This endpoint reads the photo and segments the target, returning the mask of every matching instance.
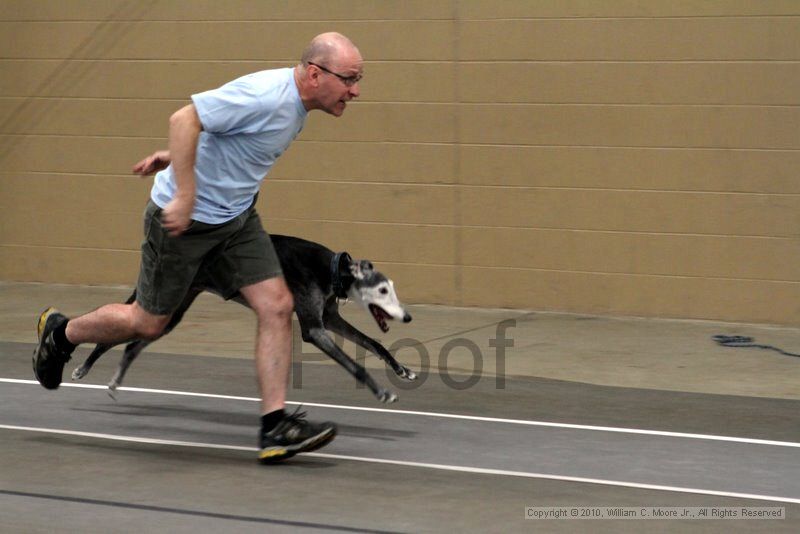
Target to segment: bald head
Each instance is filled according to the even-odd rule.
[[[363,59],[357,47],[345,36],[336,32],[328,32],[315,36],[304,51],[300,63],[295,69],[295,79],[301,99],[306,110],[319,109],[336,116],[341,116],[350,100],[357,98],[360,94],[359,82],[363,74]]]
[[[311,63],[315,63],[334,66],[340,62],[342,57],[356,55],[360,57],[358,49],[347,37],[337,32],[328,32],[315,36],[304,51],[300,62],[304,65]]]

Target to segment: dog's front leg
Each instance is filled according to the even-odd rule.
[[[395,393],[379,386],[369,374],[364,367],[359,364],[352,359],[337,346],[323,328],[319,327],[315,327],[303,332],[303,340],[307,342],[311,343],[322,351],[343,367],[361,383],[366,385],[381,402],[386,403],[395,402],[398,398]]]
[[[387,363],[393,370],[398,377],[411,381],[416,380],[417,376],[413,371],[398,362],[386,348],[382,344],[358,330],[339,315],[337,311],[327,309],[324,317],[325,327],[358,345],[363,347],[371,351]]]

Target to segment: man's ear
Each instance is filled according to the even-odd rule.
[[[314,89],[319,87],[321,75],[324,74],[319,69],[315,68],[311,68],[311,65],[305,66],[306,74],[306,78],[308,82]]]

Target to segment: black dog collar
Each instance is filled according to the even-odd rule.
[[[351,256],[346,252],[339,252],[333,256],[330,267],[331,281],[333,292],[335,296],[342,299],[347,298],[347,292],[355,279],[350,270],[350,266],[352,262]]]

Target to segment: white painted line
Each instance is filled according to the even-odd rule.
[[[218,449],[248,451],[257,451],[258,449],[254,447],[250,447],[204,443],[188,442],[176,440],[168,440],[140,437],[125,436],[109,434],[89,432],[67,430],[36,427],[30,427],[0,424],[0,429],[27,431],[53,434],[66,435],[100,439],[158,445],[163,445]]]
[[[727,497],[791,503],[800,503],[800,498],[795,498],[731,492],[704,489],[648,484],[632,482],[567,476],[549,474],[469,467],[404,461],[328,454],[324,453],[308,453],[308,455],[323,458],[357,461],[405,466],[478,474],[485,474],[531,478],[612,486],[671,492],[700,494]]]
[[[287,404],[333,409],[419,416],[485,422],[566,429],[659,436],[664,437],[692,439],[772,446],[800,448],[800,443],[739,437],[638,429],[537,421],[473,416],[465,415],[418,411],[396,410],[391,409],[303,402],[297,402],[287,401]],[[121,387],[116,391],[211,398],[252,402],[260,402],[259,398],[156,389],[129,387]],[[108,389],[102,385],[62,383],[62,387],[69,387],[85,389]],[[39,385],[37,381],[5,378],[0,378],[0,382]]]
[[[601,485],[670,492],[708,495],[733,498],[800,504],[800,498],[731,492],[694,488],[648,484],[623,481],[556,475],[540,473],[427,463],[311,452],[304,456],[330,459],[402,466],[475,474],[507,476]],[[29,427],[0,424],[0,429],[56,434],[148,444],[243,451],[256,452],[258,448],[240,446],[156,439],[36,427]]]

